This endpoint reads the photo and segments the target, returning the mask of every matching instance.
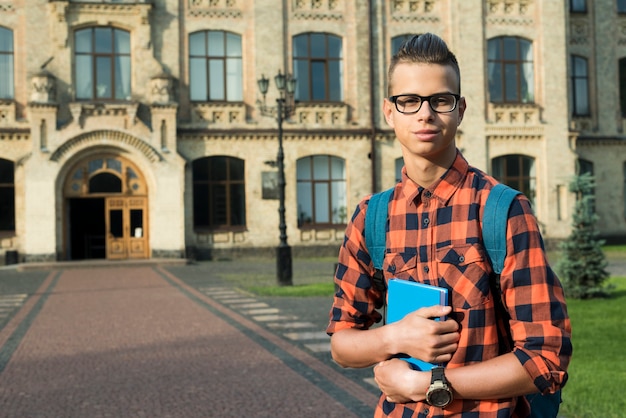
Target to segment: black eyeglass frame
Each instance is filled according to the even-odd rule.
[[[396,95],[388,97],[388,101],[389,100],[394,103],[397,111],[403,114],[414,114],[418,112],[421,108],[424,102],[428,101],[430,108],[436,113],[448,113],[452,112],[457,108],[459,101],[461,97],[459,94],[449,93],[439,93],[434,95],[426,96],[422,96],[415,94],[406,94]],[[445,111],[439,111],[434,108],[430,100],[442,96],[450,96],[454,97],[455,101],[452,109]],[[414,97],[420,99],[420,104],[418,108],[414,111],[408,112],[403,111],[399,109],[397,99],[402,97]]]

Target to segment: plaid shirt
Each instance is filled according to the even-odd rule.
[[[452,312],[451,316],[459,322],[461,332],[459,345],[447,367],[456,368],[491,359],[501,354],[500,344],[505,337],[498,330],[506,329],[504,315],[497,315],[490,283],[493,273],[482,242],[481,221],[488,192],[497,183],[493,178],[470,166],[459,152],[452,167],[437,182],[427,189],[421,188],[408,178],[403,169],[403,180],[396,187],[390,204],[386,251],[383,268],[386,280],[395,277],[448,288]],[[572,352],[571,328],[561,284],[547,263],[539,229],[527,198],[520,194],[510,207],[507,231],[507,256],[500,280],[503,300],[510,316],[509,326],[513,344],[512,350],[542,393],[553,392],[563,386],[567,379],[567,369]],[[365,244],[364,233],[365,212],[370,198],[360,202],[347,228],[344,241],[340,251],[335,281],[339,289],[334,298],[327,330],[329,334],[348,328],[367,329],[382,318],[376,308],[382,306],[382,295],[372,285],[373,266]],[[381,395],[374,417],[431,417],[436,416],[483,417],[528,416],[528,403],[520,398],[483,401],[456,399],[444,411],[424,403],[392,404]]]

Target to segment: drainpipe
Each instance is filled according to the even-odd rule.
[[[377,163],[376,142],[376,131],[374,109],[375,100],[374,99],[375,94],[372,82],[373,82],[374,68],[375,68],[374,59],[374,44],[372,27],[374,23],[375,3],[378,3],[374,0],[370,0],[369,5],[369,17],[368,36],[370,59],[369,79],[370,93],[370,139],[371,179],[371,190],[373,194],[377,191],[376,182]]]

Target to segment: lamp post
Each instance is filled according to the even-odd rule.
[[[276,250],[277,262],[277,277],[279,285],[292,285],[292,259],[291,248],[287,242],[287,238],[285,214],[285,184],[283,141],[283,121],[291,116],[295,113],[295,106],[294,95],[296,84],[296,79],[289,74],[282,74],[279,69],[278,73],[274,78],[275,83],[280,95],[276,100],[276,106],[266,106],[266,96],[269,86],[269,79],[263,75],[257,82],[259,89],[263,96],[263,100],[260,104],[260,110],[262,115],[276,118],[278,125],[278,151],[276,161],[278,169],[279,225],[280,237],[280,243]]]

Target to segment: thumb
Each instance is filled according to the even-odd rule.
[[[445,316],[451,313],[452,309],[450,306],[435,305],[428,307],[422,308],[417,311],[418,315],[427,318],[436,318],[440,317]]]

